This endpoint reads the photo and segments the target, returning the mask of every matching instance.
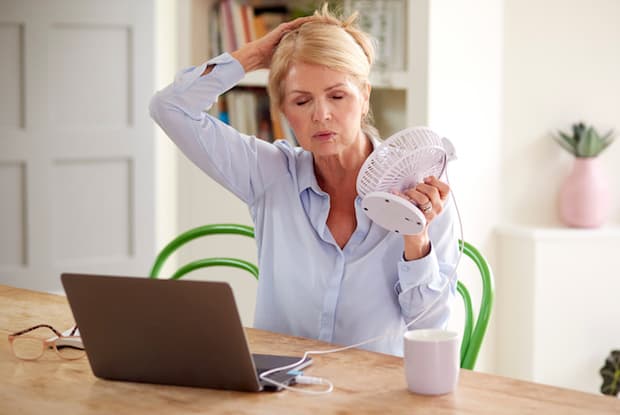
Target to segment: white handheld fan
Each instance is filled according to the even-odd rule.
[[[357,177],[357,190],[362,199],[362,207],[371,220],[391,231],[402,234],[411,235],[421,232],[426,224],[426,218],[420,209],[409,201],[390,192],[395,191],[401,192],[421,182],[428,176],[441,177],[448,162],[456,158],[454,148],[449,140],[441,137],[426,127],[412,127],[396,133],[381,143],[365,161]]]

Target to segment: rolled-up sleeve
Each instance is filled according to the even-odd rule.
[[[173,83],[155,94],[150,103],[150,112],[153,119],[160,125],[166,125],[167,118],[169,111],[179,112],[197,121],[202,120],[204,115],[204,111],[209,109],[217,100],[218,96],[235,86],[244,76],[244,70],[240,63],[228,54],[225,53],[198,66],[184,69],[177,74]],[[212,71],[205,77],[201,76],[208,65],[215,65]]]
[[[173,83],[156,93],[151,100],[149,109],[151,116],[170,138],[189,159],[212,178],[246,203],[251,205],[257,197],[257,193],[262,193],[268,184],[282,175],[282,171],[287,168],[286,159],[278,148],[270,143],[238,131],[206,112],[217,100],[219,96],[237,84],[245,74],[242,65],[229,54],[225,53],[196,67],[190,67],[179,72]],[[201,76],[208,65],[214,65],[211,73]]]

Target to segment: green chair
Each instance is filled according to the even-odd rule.
[[[175,238],[162,249],[156,258],[153,266],[150,272],[150,278],[158,278],[162,268],[166,260],[180,247],[193,240],[204,236],[220,234],[234,234],[254,238],[254,231],[252,227],[244,225],[234,224],[210,224],[191,229],[181,234]],[[259,274],[258,268],[255,264],[241,259],[226,257],[214,257],[201,259],[188,263],[177,270],[170,278],[173,279],[178,279],[188,273],[197,269],[215,266],[226,266],[239,268],[248,271],[257,279]]]
[[[465,311],[465,322],[460,352],[461,360],[461,367],[472,370],[474,368],[478,354],[486,332],[492,308],[494,295],[494,283],[491,270],[484,256],[475,248],[470,243],[459,240],[459,248],[463,248],[463,253],[473,261],[479,270],[482,280],[482,294],[477,318],[474,324],[474,315],[472,303],[470,295],[464,284],[460,281],[457,282],[457,291],[462,295]]]
[[[493,302],[494,291],[492,274],[488,263],[479,251],[467,242],[459,241],[459,247],[463,248],[463,253],[473,261],[480,272],[482,279],[482,296],[477,319],[474,324],[474,313],[470,294],[465,286],[460,280],[457,284],[457,290],[462,297],[465,309],[465,322],[460,353],[461,359],[461,367],[467,369],[473,369],[488,325]],[[254,229],[250,226],[234,224],[211,224],[191,229],[181,234],[166,245],[158,255],[150,272],[150,278],[157,278],[165,262],[171,254],[183,245],[200,237],[217,234],[234,234],[254,238]],[[241,259],[226,257],[216,257],[197,260],[189,263],[178,269],[170,278],[177,279],[194,270],[214,266],[226,266],[239,268],[248,271],[257,279],[259,274],[258,267],[254,264]]]

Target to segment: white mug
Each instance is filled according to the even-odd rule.
[[[421,329],[408,331],[404,335],[404,367],[408,388],[411,392],[428,395],[436,395],[450,393],[456,388],[460,369],[459,335],[455,332],[438,329]]]

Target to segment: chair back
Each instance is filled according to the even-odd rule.
[[[459,240],[459,247],[463,249],[463,253],[473,261],[479,270],[482,281],[482,295],[477,318],[474,322],[474,312],[471,297],[466,287],[461,281],[457,281],[457,291],[462,295],[465,311],[465,322],[460,352],[462,368],[473,369],[483,340],[486,332],[493,304],[494,290],[494,284],[491,270],[484,256],[470,243]],[[251,226],[236,224],[210,224],[188,230],[175,238],[160,251],[149,274],[150,278],[158,278],[166,260],[179,248],[192,240],[205,236],[219,234],[233,234],[254,238],[254,230]],[[193,261],[180,267],[170,278],[177,279],[197,269],[215,266],[226,266],[239,268],[247,271],[258,280],[259,272],[257,265],[242,259],[229,257],[211,257]]]
[[[463,254],[470,258],[478,268],[482,281],[482,290],[480,304],[477,318],[474,322],[474,312],[471,297],[465,285],[460,281],[457,282],[457,290],[462,297],[465,310],[465,322],[460,352],[461,360],[461,367],[467,369],[473,369],[488,326],[494,298],[494,282],[490,266],[484,257],[474,246],[467,242],[459,240],[459,248],[463,250]]]
[[[179,235],[166,245],[159,253],[149,274],[150,278],[158,278],[166,260],[179,248],[192,240],[205,236],[219,234],[231,234],[244,236],[254,238],[254,231],[252,227],[246,225],[234,224],[210,224],[191,229]],[[188,273],[197,269],[215,266],[226,266],[239,268],[248,271],[257,279],[259,274],[258,267],[252,263],[242,259],[230,257],[212,257],[197,260],[184,265],[177,270],[170,278],[173,279],[178,279]]]

